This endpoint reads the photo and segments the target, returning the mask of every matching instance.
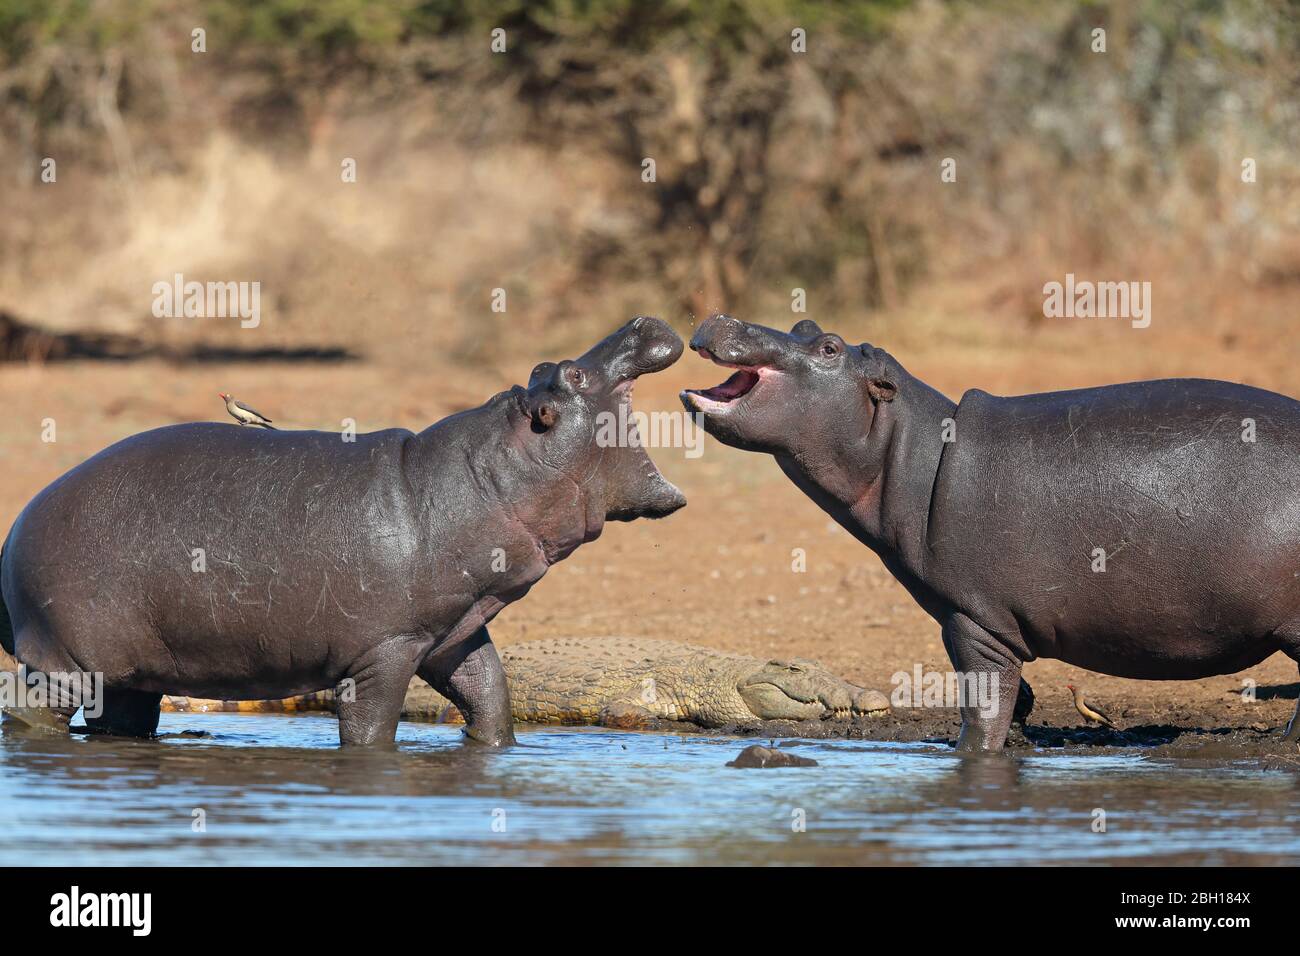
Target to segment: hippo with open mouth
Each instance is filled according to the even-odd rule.
[[[667,516],[686,504],[681,492],[663,478],[638,442],[597,442],[598,419],[629,403],[635,378],[667,367],[682,355],[682,341],[662,320],[640,316],[573,361],[539,364],[528,381],[417,433],[396,429],[354,436],[315,431],[257,431],[219,423],[178,424],[132,436],[97,454],[44,489],[20,514],[0,554],[0,643],[31,671],[103,674],[102,715],[86,718],[93,731],[139,736],[155,733],[162,694],[234,699],[280,698],[336,687],[341,744],[392,744],[410,679],[417,674],[461,709],[470,738],[495,745],[513,741],[510,699],[503,668],[485,625],[504,607],[525,595],[553,564],[600,535],[604,521]],[[24,721],[64,731],[75,707],[11,710]]]
[[[1045,656],[1114,676],[1147,679],[1194,679],[1240,671],[1280,651],[1300,663],[1300,402],[1269,391],[1220,381],[1174,378],[1009,398],[971,389],[957,404],[906,372],[892,356],[870,345],[851,345],[804,319],[786,333],[719,315],[701,324],[690,344],[698,354],[735,371],[721,386],[681,393],[687,411],[701,413],[707,432],[730,446],[773,455],[786,475],[836,521],[871,549],[941,627],[945,646],[958,672],[997,677],[998,706],[983,714],[977,706],[962,706],[961,750],[996,750],[1003,746],[1012,717],[1023,663]],[[1284,736],[1300,741],[1300,706]]]

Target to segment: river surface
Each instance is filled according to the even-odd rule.
[[[963,759],[940,746],[835,740],[786,741],[819,767],[739,770],[724,766],[750,741],[704,736],[671,736],[600,729],[519,728],[519,746],[494,753],[463,744],[458,727],[403,722],[395,752],[339,751],[335,719],[316,715],[163,714],[160,732],[203,729],[213,736],[155,741],[6,735],[0,739],[0,864],[183,865],[237,864],[907,864],[1300,863],[1300,777],[1231,763],[1192,766],[1130,753],[1072,755],[1052,752]],[[1095,831],[1103,810],[1105,832]]]

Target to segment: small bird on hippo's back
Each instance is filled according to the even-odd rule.
[[[276,430],[271,423],[273,420],[265,416],[248,406],[238,401],[229,393],[219,392],[219,396],[224,400],[228,413],[241,425],[256,425],[271,430]]]

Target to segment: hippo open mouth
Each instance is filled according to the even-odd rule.
[[[742,369],[733,374],[724,382],[709,389],[697,390],[687,390],[714,401],[725,402],[733,401],[747,394],[759,380],[759,375],[755,372],[746,369]]]
[[[737,370],[721,384],[705,389],[688,389],[683,393],[696,399],[697,408],[724,406],[737,401],[747,395],[762,379],[763,373],[770,370],[762,366],[748,366],[724,361],[705,348],[700,347],[695,349],[697,353],[718,365]],[[699,399],[706,400],[702,404]]]

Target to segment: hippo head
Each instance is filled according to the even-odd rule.
[[[880,693],[859,688],[842,680],[813,660],[796,659],[787,661],[772,659],[739,679],[737,690],[746,706],[757,718],[765,720],[799,720],[844,718],[888,711],[888,701]]]
[[[684,344],[665,322],[655,317],[638,316],[574,360],[541,363],[532,371],[527,390],[517,387],[511,393],[525,417],[529,455],[553,473],[568,477],[584,494],[603,504],[605,520],[629,521],[639,517],[663,518],[686,504],[683,494],[662,476],[642,446],[631,413],[631,396],[636,377],[666,368],[681,356]]]
[[[688,412],[701,414],[706,431],[724,443],[744,450],[799,456],[802,449],[834,447],[834,435],[868,435],[878,407],[893,400],[901,371],[885,352],[867,345],[851,345],[835,334],[823,332],[812,320],[801,320],[787,333],[735,319],[726,315],[715,315],[700,325],[689,346],[715,363],[736,370],[725,382],[710,389],[682,391],[681,398]]]

